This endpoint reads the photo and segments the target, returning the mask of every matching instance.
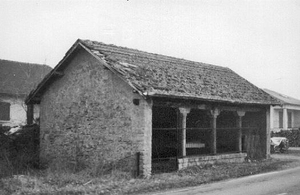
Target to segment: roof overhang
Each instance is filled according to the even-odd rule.
[[[170,95],[158,94],[152,93],[147,95],[148,97],[159,98],[169,98],[176,99],[191,100],[215,103],[233,104],[238,105],[245,105],[262,106],[266,106],[277,105],[281,105],[279,104],[275,104],[271,103],[267,104],[268,103],[252,102],[247,102],[235,101],[225,100],[210,98],[193,97],[187,96],[180,96]]]
[[[43,94],[47,87],[48,86],[54,81],[59,78],[61,78],[64,74],[64,69],[67,64],[73,57],[82,47],[79,40],[78,39],[68,51],[64,57],[58,64],[55,68],[50,71],[38,85],[35,89],[31,91],[29,95],[26,97],[25,102],[27,105],[30,104],[38,104],[40,103],[42,94]]]

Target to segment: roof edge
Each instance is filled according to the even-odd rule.
[[[63,59],[51,70],[37,86],[36,88],[32,90],[28,96],[26,97],[25,101],[25,105],[38,103],[39,102],[33,99],[37,96],[44,89],[46,84],[50,82],[50,79],[52,79],[54,74],[56,74],[62,65],[71,55],[77,48],[78,50],[78,46],[82,46],[78,43],[82,40],[78,39],[76,41],[66,53]]]
[[[154,94],[149,94],[146,96],[151,97],[159,97],[166,98],[164,97],[173,98],[184,99],[188,100],[192,99],[195,100],[211,102],[222,103],[238,104],[249,105],[267,106],[273,105],[277,105],[279,104],[265,103],[245,102],[231,101],[230,101],[214,99],[209,99],[197,97],[178,96],[172,95],[168,95],[158,94],[152,93]]]
[[[84,44],[84,41],[83,41],[79,39],[79,44],[89,53],[94,57],[107,68],[111,71],[118,77],[126,83],[135,91],[139,93],[142,97],[146,98],[144,94],[143,95],[143,91],[139,90],[138,88],[134,86],[134,84],[127,80],[123,77],[118,74],[117,71],[116,71],[111,67],[113,66],[110,66],[106,63],[110,63],[106,60],[108,59],[102,59],[91,51],[91,49],[87,48],[89,47]]]

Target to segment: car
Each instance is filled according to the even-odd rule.
[[[289,147],[289,140],[285,137],[272,137],[271,140],[271,153],[276,153],[281,152],[279,153],[287,152]]]

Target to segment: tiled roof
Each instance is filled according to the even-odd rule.
[[[135,87],[139,92],[145,95],[156,96],[170,96],[210,100],[215,101],[222,101],[235,103],[258,104],[274,104],[278,103],[277,101],[262,90],[252,84],[228,68],[171,57],[162,55],[143,52],[138,50],[115,46],[116,45],[109,45],[98,42],[86,40],[79,40],[91,53],[105,61],[107,65],[123,78],[131,85]]]
[[[27,63],[13,61],[5,60],[0,60],[0,93],[3,93],[13,95],[27,95],[43,78],[51,69],[50,66]]]
[[[50,72],[30,95],[26,98],[26,103],[39,103],[39,99],[41,95],[46,89],[56,78],[57,73],[62,74],[65,66],[67,66],[70,56],[76,55],[76,50],[84,48],[101,62],[108,68],[116,74],[143,96],[157,96],[194,99],[211,101],[246,104],[260,104],[264,105],[279,104],[279,102],[271,96],[238,75],[228,68],[171,57],[163,55],[155,54],[113,45],[109,45],[100,42],[78,39],[68,51],[65,56],[55,68]]]
[[[282,104],[286,104],[299,105],[300,107],[300,100],[284,95],[274,91],[268,89],[264,89],[265,93],[266,92],[280,101],[281,101]]]

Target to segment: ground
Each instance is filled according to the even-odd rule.
[[[138,178],[133,178],[129,175],[124,173],[112,173],[112,174],[100,177],[91,176],[91,174],[87,172],[72,173],[62,172],[51,172],[47,170],[38,173],[34,172],[28,172],[27,174],[19,175],[15,175],[11,177],[0,179],[0,194],[6,195],[7,194],[94,194],[143,194],[153,192],[162,191],[190,186],[194,186],[217,181],[265,172],[296,167],[300,165],[300,148],[292,148],[286,153],[280,153],[272,154],[271,160],[255,161],[233,164],[219,164],[194,167],[171,173],[156,174],[147,179]]]

